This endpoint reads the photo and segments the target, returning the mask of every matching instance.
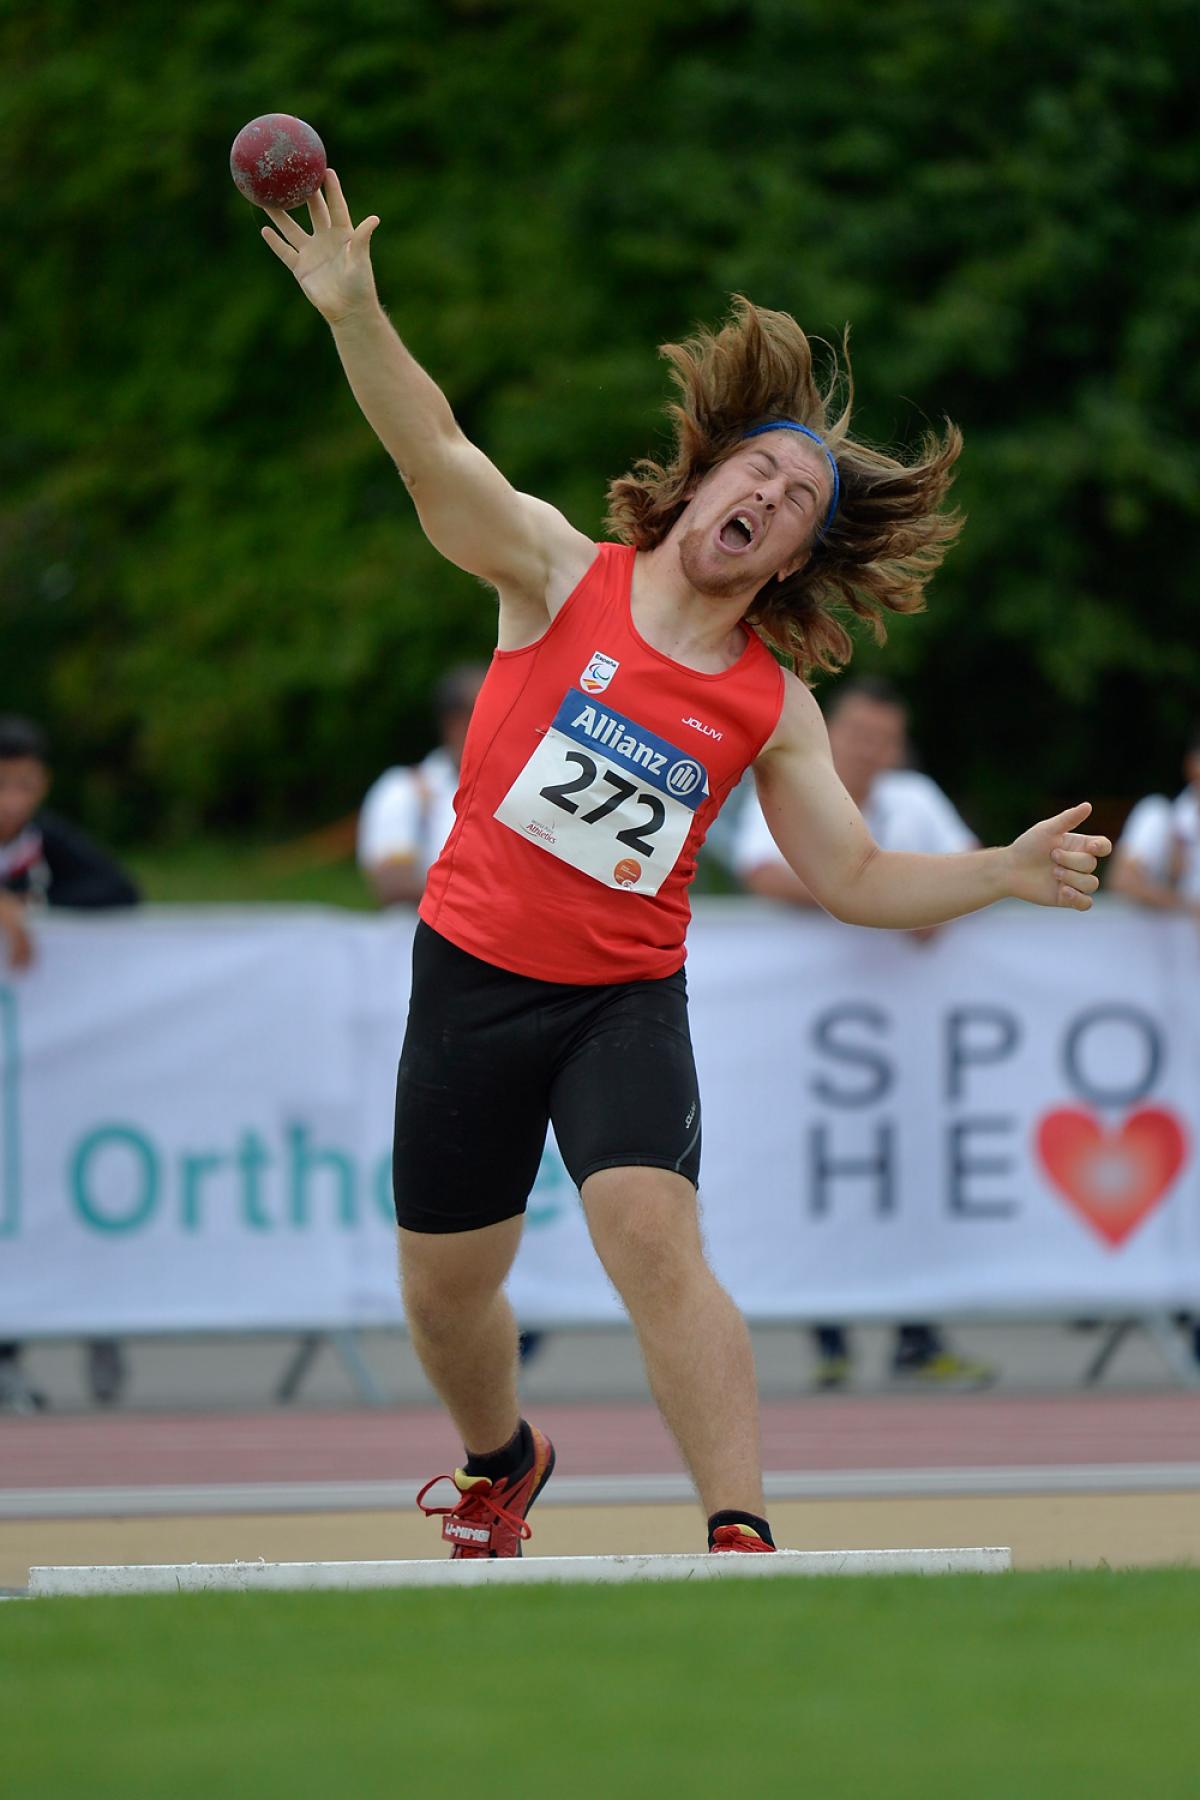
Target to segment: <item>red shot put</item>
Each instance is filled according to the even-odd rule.
[[[313,127],[291,115],[273,112],[250,121],[238,134],[231,148],[230,167],[235,185],[248,200],[264,209],[272,207],[286,211],[299,206],[319,189],[326,175],[327,162],[323,143]]]

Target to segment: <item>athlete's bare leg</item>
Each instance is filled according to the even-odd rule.
[[[486,1454],[504,1446],[517,1430],[520,1420],[517,1396],[518,1328],[502,1286],[519,1245],[523,1220],[519,1217],[473,1231],[437,1234],[399,1230],[401,1278],[408,1329],[425,1373],[449,1412],[469,1453]]]
[[[744,1320],[705,1262],[700,1236],[695,1191],[686,1178],[664,1169],[631,1167],[599,1171],[584,1182],[582,1195],[593,1242],[632,1319],[644,1357],[652,1393],[694,1479],[706,1514],[730,1508],[764,1516],[756,1377],[749,1335]]]

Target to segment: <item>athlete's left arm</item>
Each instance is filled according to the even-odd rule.
[[[882,851],[834,769],[824,720],[814,698],[798,679],[788,675],[780,723],[755,765],[758,793],[770,831],[783,856],[826,910],[844,922],[905,930],[939,924],[1005,898],[1019,898],[1037,904],[1089,910],[1098,882],[1094,872],[1098,859],[1112,850],[1108,839],[1075,831],[1092,810],[1087,802],[1034,826],[1007,847],[941,855]]]

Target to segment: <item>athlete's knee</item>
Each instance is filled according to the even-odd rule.
[[[520,1220],[512,1220],[476,1231],[439,1234],[417,1233],[402,1229],[399,1233],[399,1255],[402,1292],[406,1315],[411,1323],[431,1333],[452,1329],[462,1316],[486,1307],[501,1290],[520,1239]]]
[[[410,1274],[402,1275],[402,1297],[406,1321],[410,1331],[420,1337],[433,1339],[452,1336],[460,1330],[464,1319],[486,1302],[478,1297],[454,1288],[451,1284]]]
[[[626,1168],[598,1172],[584,1183],[583,1196],[592,1237],[604,1267],[624,1298],[669,1303],[684,1296],[694,1281],[708,1277],[697,1222],[695,1194],[690,1184],[672,1172],[658,1169]]]

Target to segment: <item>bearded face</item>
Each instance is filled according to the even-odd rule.
[[[793,432],[782,430],[760,435],[742,445],[701,480],[676,526],[681,567],[694,591],[720,598],[745,593],[749,599],[774,577],[784,578],[803,566],[830,501],[832,484],[828,464],[819,446]]]

